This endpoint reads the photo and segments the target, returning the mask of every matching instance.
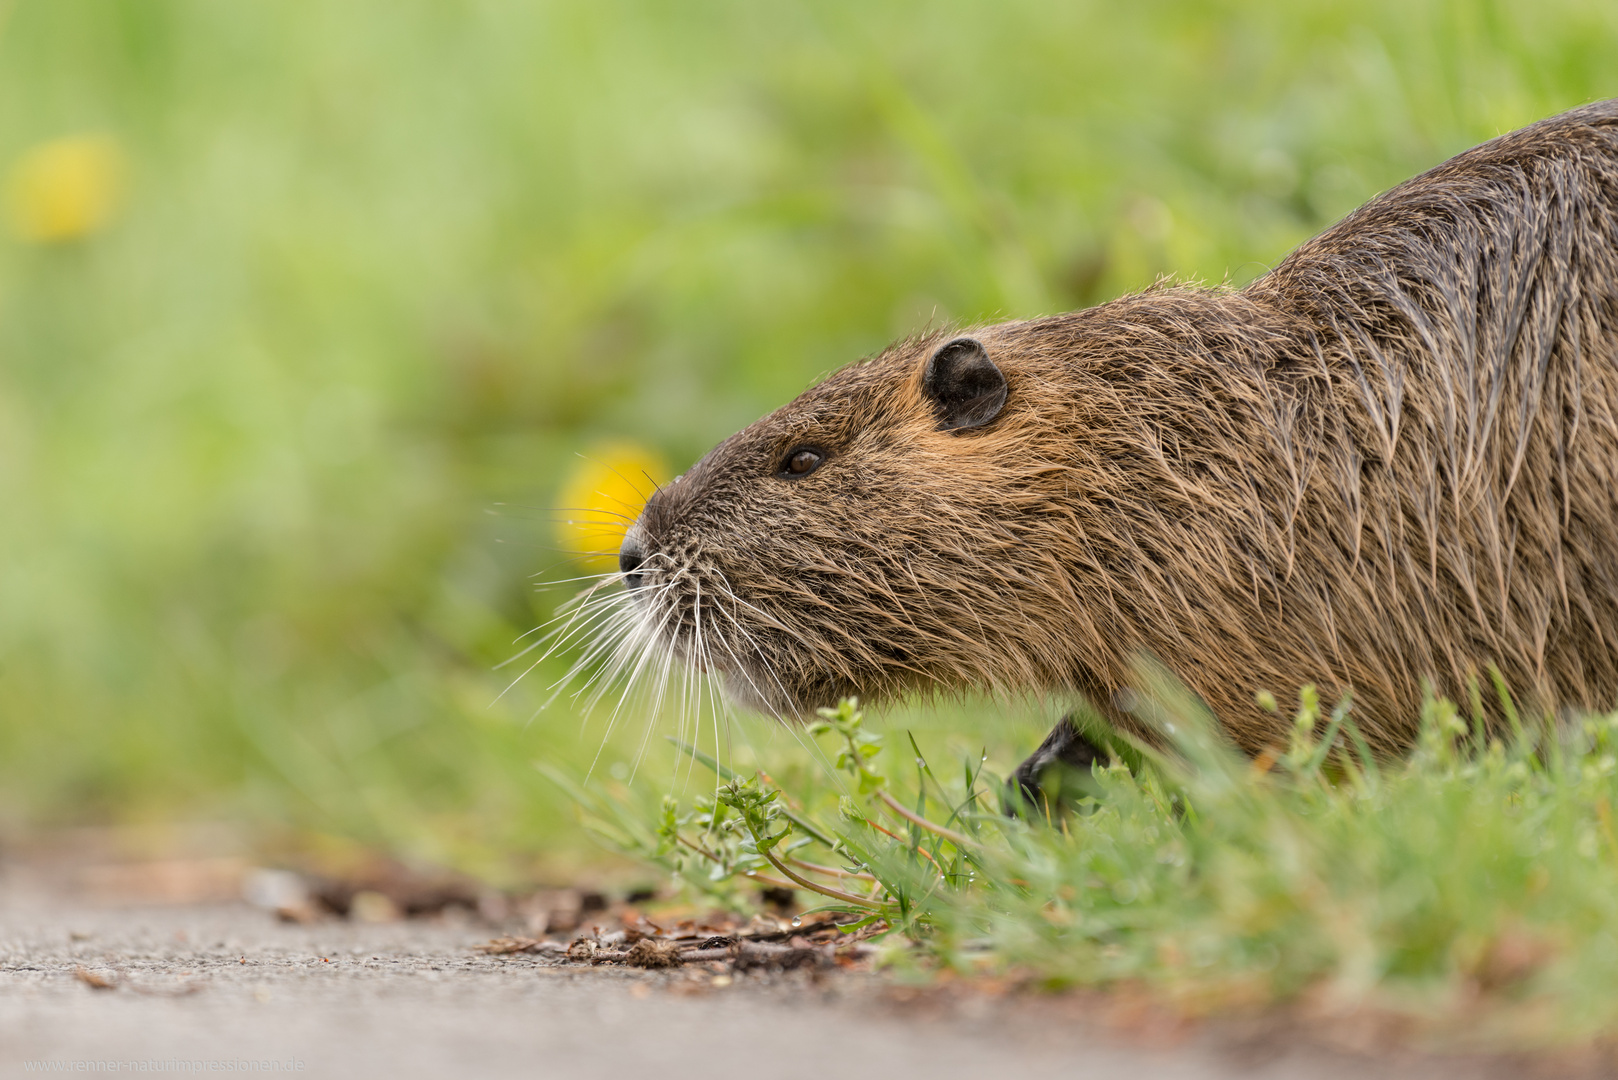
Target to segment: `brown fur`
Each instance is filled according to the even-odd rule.
[[[844,369],[728,440],[650,501],[630,537],[648,553],[635,599],[643,643],[724,673],[732,692],[774,713],[798,714],[851,693],[878,699],[917,689],[1078,689],[1107,709],[1141,653],[1156,657],[1206,701],[1239,744],[1253,751],[1282,737],[1281,721],[1253,705],[1260,689],[1286,698],[1311,681],[1330,699],[1351,690],[1359,727],[1382,750],[1409,745],[1424,684],[1460,700],[1495,664],[1518,696],[1536,708],[1611,708],[1618,699],[1618,101],[1585,107],[1484,144],[1368,203],[1243,290],[1157,288],[1080,312],[971,330],[1010,384],[1004,412],[981,429],[938,431],[921,390],[921,368],[947,335],[919,337]],[[801,479],[779,476],[783,454],[802,444],[825,450],[825,465]]]

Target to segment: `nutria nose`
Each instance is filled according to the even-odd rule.
[[[618,560],[620,571],[628,587],[636,589],[642,582],[642,576],[638,571],[646,558],[645,550],[637,536],[632,532],[627,534],[620,549]]]

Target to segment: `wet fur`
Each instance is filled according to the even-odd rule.
[[[1156,657],[1206,701],[1236,741],[1252,752],[1284,738],[1283,721],[1253,704],[1260,689],[1286,700],[1307,681],[1331,699],[1351,690],[1360,730],[1384,751],[1409,745],[1424,684],[1462,701],[1493,664],[1531,708],[1612,708],[1618,687],[1618,102],[1576,110],[1477,147],[1368,203],[1243,290],[1158,288],[1076,313],[971,329],[1010,384],[1004,411],[981,429],[938,431],[919,381],[930,354],[953,334],[918,337],[844,369],[722,444],[649,502],[631,536],[649,552],[634,599],[643,644],[724,673],[730,691],[766,711],[794,716],[852,693],[877,700],[917,689],[1078,690],[1128,726],[1117,704],[1139,654]],[[798,445],[825,450],[825,465],[801,479],[779,476],[782,459]]]

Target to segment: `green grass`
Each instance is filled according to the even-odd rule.
[[[547,663],[502,700],[499,664],[568,591],[534,586],[572,573],[550,524],[574,455],[617,436],[657,449],[676,467],[829,370],[930,322],[1026,316],[1078,306],[1146,285],[1159,273],[1241,282],[1369,195],[1496,133],[1612,92],[1618,9],[1601,2],[1044,3],[696,2],[222,4],[201,0],[17,0],[0,10],[0,172],[58,136],[106,135],[125,160],[122,202],[105,226],[61,244],[0,234],[0,806],[10,825],[219,817],[256,829],[331,832],[506,879],[598,861],[534,759],[583,775],[606,739],[593,784],[624,784],[652,717],[632,716],[613,734],[566,703],[535,714],[566,658]],[[1051,710],[917,705],[894,715],[937,761],[984,747],[1002,771],[1038,740]],[[653,737],[633,791],[692,791],[673,750]],[[777,753],[791,737],[743,717],[730,729],[738,763]]]
[[[1069,781],[1071,810],[1026,823],[1000,813],[1002,784],[975,754],[954,762],[923,756],[912,738],[874,735],[848,701],[814,731],[836,759],[840,782],[773,754],[780,785],[705,762],[728,780],[715,796],[651,807],[643,797],[601,797],[556,776],[580,803],[583,822],[609,844],[667,872],[693,892],[744,905],[761,876],[793,879],[804,898],[886,923],[890,963],[902,969],[952,969],[1046,987],[1134,985],[1193,1015],[1300,1004],[1321,1020],[1368,1009],[1405,1016],[1421,1041],[1480,1050],[1548,1046],[1607,1035],[1618,1021],[1610,974],[1618,960],[1618,842],[1611,815],[1618,789],[1618,714],[1560,726],[1531,726],[1507,742],[1485,736],[1482,722],[1439,700],[1424,705],[1419,746],[1408,761],[1378,764],[1353,728],[1351,708],[1325,715],[1306,689],[1287,753],[1255,765],[1219,736],[1212,721],[1174,682],[1148,673],[1154,715],[1174,747],[1167,754],[1143,748]]]

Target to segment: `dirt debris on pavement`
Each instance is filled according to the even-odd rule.
[[[865,967],[878,950],[868,940],[889,929],[883,922],[850,929],[859,916],[830,914],[779,920],[760,914],[747,919],[727,912],[714,912],[701,919],[681,919],[664,926],[630,909],[615,930],[596,929],[569,942],[528,936],[499,937],[476,947],[488,955],[544,954],[593,965],[620,964],[642,968],[669,968],[700,962],[728,964],[731,970],[781,971]]]

